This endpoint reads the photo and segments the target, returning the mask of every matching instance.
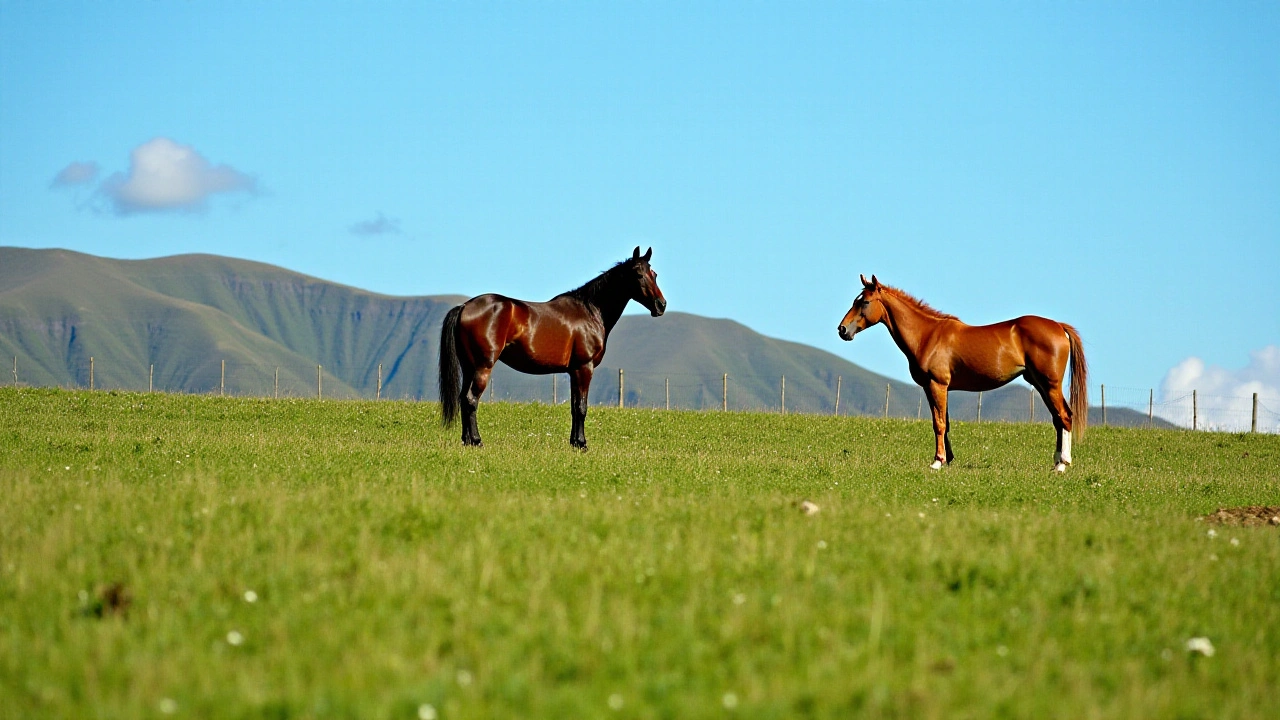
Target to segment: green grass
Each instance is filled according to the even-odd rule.
[[[1280,680],[1280,530],[1209,525],[1195,518],[1223,505],[1280,504],[1280,437],[1096,428],[1075,448],[1076,464],[1064,477],[1050,473],[1052,434],[1046,426],[959,423],[952,432],[958,462],[931,474],[932,434],[925,423],[857,418],[591,409],[588,454],[568,449],[568,409],[536,405],[482,405],[483,450],[461,448],[455,429],[440,429],[436,404],[272,400],[2,389],[0,410],[0,717],[415,718],[429,704],[439,718],[540,717],[695,718],[1270,717]],[[134,599],[125,616],[92,613],[101,586],[122,582]],[[1184,643],[1197,635],[1213,641],[1214,657],[1188,654]],[[815,501],[822,512],[806,517],[794,504]]]

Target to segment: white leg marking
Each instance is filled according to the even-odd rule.
[[[1065,465],[1069,465],[1072,461],[1071,454],[1071,445],[1072,437],[1070,432],[1064,430],[1062,433],[1062,449],[1060,462]]]
[[[936,460],[929,466],[932,470],[940,470],[943,464],[941,460],[934,459]]]
[[[1054,468],[1056,472],[1061,473],[1065,473],[1067,468],[1067,467],[1064,463],[1058,462]]]

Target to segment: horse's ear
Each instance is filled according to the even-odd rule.
[[[639,259],[640,255],[640,250],[639,246],[636,246],[633,252],[632,260],[633,259]]]
[[[642,258],[645,262],[649,262],[652,256],[652,249],[650,246],[645,254]],[[638,246],[637,249],[638,251]]]
[[[881,284],[880,283],[874,274],[873,273],[872,280],[872,286],[879,288]]]
[[[873,286],[871,282],[868,282],[864,275],[860,274],[860,280],[864,286],[869,288]]]

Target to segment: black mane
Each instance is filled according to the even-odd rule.
[[[609,297],[607,290],[611,284],[612,277],[619,269],[630,265],[634,260],[624,260],[616,264],[593,279],[579,287],[561,294],[557,297],[569,296],[579,300],[588,305],[598,306]]]

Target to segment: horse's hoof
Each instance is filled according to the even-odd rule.
[[[936,471],[941,469],[943,465],[942,461],[936,459],[929,467],[931,469]]]
[[[1055,471],[1059,473],[1065,473],[1067,469],[1067,464],[1059,462],[1054,468]]]

